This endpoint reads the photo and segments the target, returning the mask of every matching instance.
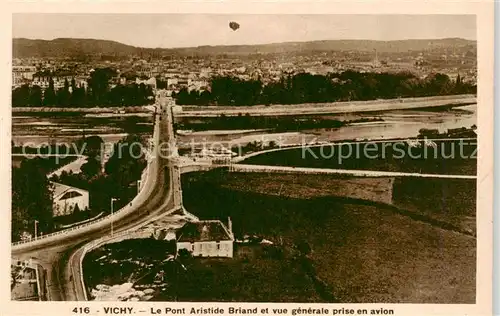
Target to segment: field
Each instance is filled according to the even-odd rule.
[[[394,183],[392,204],[411,213],[415,213],[451,226],[454,226],[456,230],[474,235],[476,235],[476,180],[438,179],[402,178],[397,178]]]
[[[277,259],[264,255],[258,254],[249,259],[246,255],[250,250],[244,250],[240,247],[237,251],[234,259],[200,259],[196,258],[183,263],[188,272],[178,271],[175,279],[169,281],[171,285],[168,291],[156,296],[154,300],[165,301],[187,301],[202,302],[206,301],[261,302],[317,302],[324,301],[315,290],[313,282],[303,270],[299,261],[291,257]]]
[[[473,303],[475,299],[475,237],[445,229],[424,217],[418,220],[383,205],[329,197],[312,197],[308,185],[302,186],[304,192],[310,192],[307,199],[292,198],[282,191],[279,197],[275,190],[268,190],[271,195],[260,192],[267,189],[258,185],[264,183],[287,184],[283,178],[269,179],[267,175],[261,175],[265,180],[258,181],[258,175],[241,175],[225,177],[223,181],[216,181],[217,174],[186,175],[183,179],[185,208],[201,218],[219,218],[224,221],[230,215],[237,238],[245,234],[256,235],[270,240],[286,249],[295,249],[299,243],[306,242],[312,250],[309,256],[317,279],[324,283],[332,299],[327,301],[348,302],[437,303]],[[241,269],[243,264],[230,260],[216,265],[225,265],[226,270],[217,268],[212,271],[214,279],[221,278],[232,280],[227,286],[234,288],[233,293],[251,291],[243,288],[247,283],[233,276],[231,271]],[[276,275],[270,272],[268,277],[260,279],[262,283],[254,285],[254,291],[275,287]],[[249,260],[256,266],[253,273],[260,273],[266,269],[255,261]],[[234,177],[251,177],[244,180],[248,185],[241,187],[241,182],[233,181]],[[295,196],[300,194],[300,185],[295,184]],[[214,282],[209,285],[215,290],[219,286]],[[318,301],[325,301],[324,294],[318,296]],[[251,188],[259,188],[260,193],[255,193]],[[229,296],[225,299],[231,301],[233,297]]]
[[[459,179],[422,179],[405,177],[360,178],[338,175],[304,175],[253,173],[244,174],[234,173],[223,173],[214,171],[199,177],[185,177],[183,186],[189,186],[191,182],[206,181],[205,186],[215,185],[222,189],[241,192],[249,192],[286,198],[301,199],[310,199],[333,196],[346,198],[365,203],[369,201],[394,206],[393,211],[410,216],[417,220],[423,221],[451,229],[475,235],[476,231],[476,181]]]
[[[152,301],[296,302],[391,303],[475,303],[476,240],[473,234],[464,234],[453,228],[463,221],[475,221],[475,190],[470,180],[463,183],[435,181],[427,185],[397,178],[367,178],[359,179],[327,175],[306,175],[233,174],[216,170],[208,172],[182,175],[184,203],[186,209],[202,219],[220,219],[225,223],[230,216],[237,240],[253,239],[258,242],[236,243],[234,259],[200,258],[180,258],[184,268],[174,261],[165,261],[171,251],[166,243],[149,239],[106,246],[89,254],[84,261],[88,286],[134,282],[134,287],[157,287]],[[262,238],[272,241],[271,245],[259,244]],[[437,201],[444,196],[444,201],[446,208]]]

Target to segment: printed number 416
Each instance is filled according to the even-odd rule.
[[[81,314],[83,313],[88,314],[90,311],[89,307],[76,307],[72,310],[74,314],[75,313],[79,313]]]

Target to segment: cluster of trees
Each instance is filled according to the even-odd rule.
[[[93,104],[116,106],[139,106],[154,103],[154,93],[151,87],[146,85],[142,83],[138,85],[134,83],[129,85],[118,85],[109,91],[110,92],[104,95],[102,102]]]
[[[40,107],[38,106],[79,107],[106,106],[136,106],[154,103],[154,94],[151,87],[143,84],[118,85],[110,89],[110,79],[116,75],[114,70],[110,68],[98,68],[90,74],[87,88],[77,86],[74,78],[69,82],[66,78],[63,88],[56,90],[54,86],[54,81],[52,77],[49,78],[49,86],[44,90],[38,86],[34,86],[24,85],[13,90],[12,93],[12,104],[14,107],[27,106]]]
[[[117,210],[128,203],[137,193],[137,182],[147,164],[145,157],[140,152],[140,146],[131,146],[136,142],[142,142],[139,136],[129,135],[115,145],[115,152],[104,166],[104,173],[101,167],[102,147],[103,140],[97,136],[88,137],[77,142],[77,146],[85,146],[84,154],[88,156],[88,160],[81,168],[82,173],[76,174],[63,172],[60,176],[56,175],[47,180],[49,165],[45,159],[40,157],[32,159],[27,159],[22,162],[19,168],[13,168],[12,173],[12,239],[18,241],[23,232],[34,233],[34,221],[38,221],[38,232],[49,233],[55,229],[55,221],[52,214],[52,197],[50,181],[77,187],[89,191],[90,207],[89,218],[101,213],[110,211],[110,200],[113,196],[117,200],[114,205]],[[122,154],[117,154],[120,147]]]
[[[52,196],[50,183],[46,176],[48,170],[44,167],[43,158],[36,158],[34,159],[27,159],[22,162],[19,168],[12,168],[12,225],[11,236],[13,241],[18,240],[23,232],[29,232],[34,236],[35,221],[38,221],[38,230],[44,232],[50,231],[53,223],[52,216]]]
[[[88,190],[90,197],[90,208],[93,214],[97,214],[103,211],[109,211],[111,197],[116,198],[115,207],[117,209],[127,204],[137,194],[137,183],[147,163],[140,147],[132,144],[137,143],[143,144],[142,140],[139,136],[129,135],[114,145],[114,151],[102,170],[101,165],[102,154],[101,149],[102,139],[97,136],[88,137],[84,141],[86,142],[85,153],[88,157],[87,161],[81,168],[81,173],[77,174],[68,174],[64,173],[59,177],[55,177],[51,180],[58,182]]]
[[[416,97],[476,93],[476,85],[464,82],[459,74],[453,81],[447,74],[433,73],[422,79],[409,72],[393,73],[364,73],[353,71],[346,71],[341,73],[332,73],[325,76],[306,73],[301,73],[284,77],[279,82],[275,82],[265,85],[259,80],[243,80],[231,77],[217,77],[212,80],[211,91],[198,92],[185,89],[174,95],[178,105],[225,105],[230,106],[268,104],[291,104],[386,99],[405,97]]]

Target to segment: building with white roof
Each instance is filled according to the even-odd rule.
[[[80,210],[84,210],[89,208],[89,195],[88,191],[74,187],[59,183],[51,182],[52,186],[53,204],[53,217],[69,215],[73,213],[76,207]]]

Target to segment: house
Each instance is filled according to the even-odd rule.
[[[204,80],[188,79],[188,91],[196,90],[197,91],[203,90],[207,90],[209,85],[208,81]]]
[[[32,86],[38,86],[43,89],[47,89],[50,85],[50,79],[52,79],[55,91],[64,88],[66,81],[69,85],[70,84],[73,78],[72,76],[55,76],[39,75],[35,75],[33,76],[33,80],[31,83]]]
[[[19,86],[22,84],[30,81],[33,80],[33,75],[34,75],[36,71],[36,67],[32,66],[13,66],[12,69],[12,85],[15,86]]]
[[[190,222],[187,223],[176,232],[176,244],[177,254],[180,250],[185,249],[190,252],[193,256],[210,257],[233,257],[233,248],[234,236],[232,230],[232,224],[229,218],[227,227],[219,220],[209,220]]]
[[[156,79],[155,77],[152,77],[148,79],[144,79],[136,78],[136,82],[134,82],[138,85],[143,84],[147,86],[151,86],[154,89],[156,89],[157,84]]]
[[[52,186],[53,202],[53,217],[71,215],[77,206],[79,210],[86,210],[89,206],[89,195],[88,191],[74,187],[55,182],[51,182]]]

